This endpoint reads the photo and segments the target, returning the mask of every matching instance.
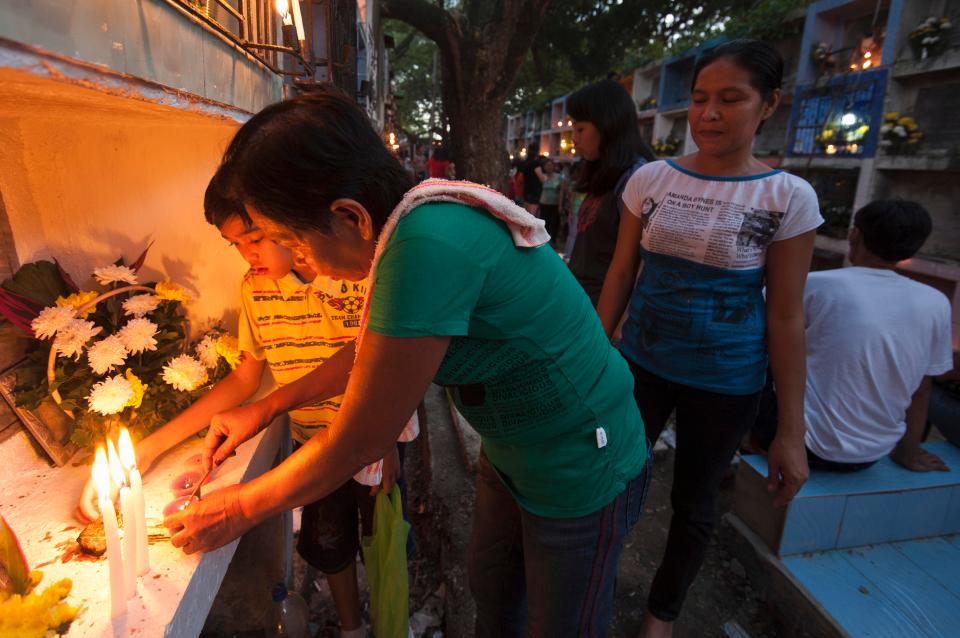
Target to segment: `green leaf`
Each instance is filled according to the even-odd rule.
[[[58,296],[69,296],[71,291],[60,275],[59,270],[53,262],[43,260],[23,265],[11,278],[4,281],[0,285],[10,291],[30,298],[49,306],[54,304]]]
[[[29,567],[16,536],[4,518],[0,514],[0,585],[4,585],[11,593],[25,595],[29,590]]]

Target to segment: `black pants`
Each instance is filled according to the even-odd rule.
[[[635,381],[634,395],[646,428],[646,436],[651,443],[656,442],[670,414],[676,410],[676,447],[671,502],[673,512],[665,552],[652,584],[648,599],[648,609],[652,615],[663,621],[674,621],[678,616],[687,592],[701,567],[713,528],[715,501],[722,478],[743,437],[755,420],[760,393],[741,396],[722,394],[701,390],[663,379],[630,362]]]
[[[539,215],[544,220],[546,230],[555,244],[558,240],[558,236],[560,222],[558,205],[540,204]]]
[[[769,448],[777,434],[778,420],[777,398],[770,373],[768,374],[767,382],[762,393],[757,419],[751,429],[752,440],[766,452]],[[841,472],[850,472],[865,469],[873,465],[876,461],[850,463],[827,460],[817,455],[808,448],[806,448],[807,463],[810,468]]]

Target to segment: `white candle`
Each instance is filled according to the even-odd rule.
[[[108,438],[107,443],[107,454],[111,477],[114,482],[119,488],[119,494],[120,504],[123,521],[123,570],[126,595],[128,599],[134,597],[137,591],[136,574],[136,528],[135,515],[129,487],[127,487],[122,467],[112,440]]]
[[[118,449],[120,457],[128,473],[128,481],[134,508],[136,527],[136,573],[141,576],[149,572],[148,538],[145,520],[145,501],[141,475],[136,465],[136,457],[129,433],[126,428],[122,428],[118,440]]]
[[[110,480],[106,454],[102,446],[97,448],[93,470],[93,476],[97,489],[99,507],[104,525],[104,533],[107,549],[107,555],[110,585],[111,603],[111,617],[115,619],[125,614],[127,602],[119,535],[114,507],[110,495]]]

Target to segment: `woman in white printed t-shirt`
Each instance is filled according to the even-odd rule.
[[[815,228],[822,223],[815,192],[805,180],[765,165],[751,155],[754,136],[779,105],[783,60],[771,44],[737,39],[705,52],[696,62],[688,120],[698,151],[675,160],[657,161],[641,167],[628,182],[622,197],[629,214],[622,215],[615,254],[601,293],[598,312],[608,335],[612,335],[629,300],[629,314],[622,331],[621,349],[635,375],[635,396],[651,443],[656,441],[670,414],[676,409],[677,445],[671,501],[674,513],[663,560],[652,584],[641,636],[668,636],[689,587],[700,568],[712,529],[714,502],[724,471],[754,419],[769,360],[778,392],[782,428],[771,447],[769,487],[780,505],[790,500],[809,475],[804,446],[803,396],[805,377],[802,296],[813,249]]]

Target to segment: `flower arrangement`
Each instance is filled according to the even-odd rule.
[[[814,64],[821,72],[834,66],[835,64],[835,58],[828,44],[824,42],[819,42],[811,49],[811,60]]]
[[[671,135],[665,139],[661,138],[652,145],[652,150],[659,156],[672,156],[676,154],[680,147],[680,141]]]
[[[826,155],[834,155],[838,153],[849,155],[857,155],[863,151],[863,143],[870,129],[870,123],[852,113],[846,113],[838,117],[827,120],[814,139]]]
[[[927,18],[911,31],[908,37],[915,54],[920,60],[924,60],[932,56],[939,55],[944,49],[946,45],[946,33],[953,28],[949,18],[932,16]]]
[[[645,110],[655,108],[657,105],[657,101],[656,97],[651,95],[638,103],[638,110],[642,111]]]
[[[889,154],[908,154],[916,152],[919,144],[923,137],[923,133],[913,117],[904,115],[897,112],[887,112],[884,117],[884,122],[881,128],[881,138],[880,145]]]
[[[81,609],[64,602],[72,587],[72,580],[65,578],[47,587],[41,593],[36,589],[44,575],[38,570],[30,570],[17,538],[5,520],[0,515],[0,574],[5,577],[0,579],[0,636],[16,636],[20,638],[42,638],[54,634],[65,634]]]
[[[239,361],[236,339],[215,328],[192,345],[187,341],[188,325],[181,306],[190,299],[185,290],[173,282],[139,283],[137,274],[147,251],[131,267],[119,262],[93,270],[98,289],[80,290],[58,262],[40,261],[24,265],[15,275],[0,286],[0,312],[13,323],[34,337],[29,347],[26,364],[18,368],[14,392],[18,405],[33,410],[49,396],[75,421],[71,440],[82,448],[100,439],[121,422],[143,436],[184,410],[212,384],[226,375]]]

